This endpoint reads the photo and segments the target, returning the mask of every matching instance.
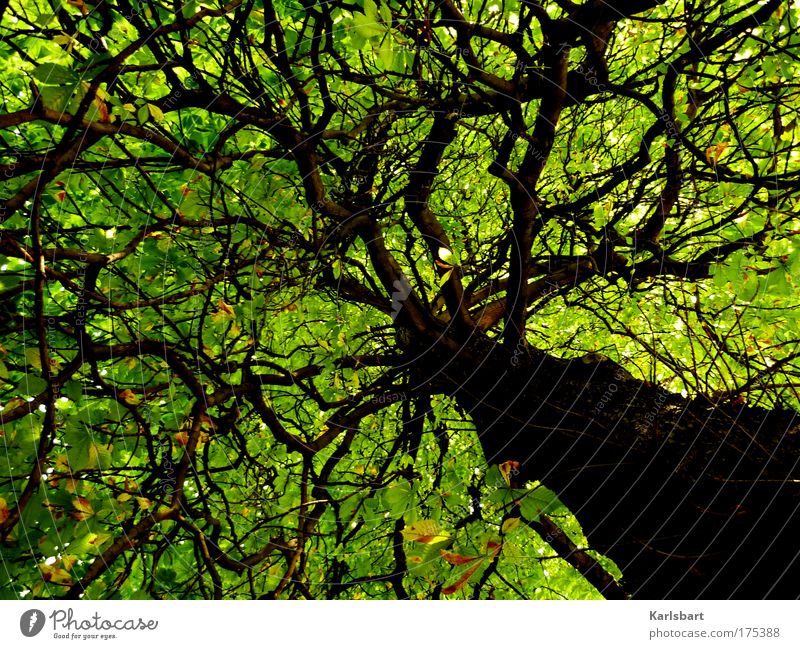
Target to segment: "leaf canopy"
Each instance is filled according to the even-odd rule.
[[[541,352],[587,364],[607,357],[631,376],[685,397],[701,394],[767,407],[797,407],[800,159],[800,36],[797,3],[688,2],[427,2],[187,2],[177,14],[171,2],[9,0],[0,23],[0,171],[0,395],[2,596],[118,598],[600,598],[596,585],[559,549],[571,544],[613,578],[625,577],[611,561],[590,549],[579,523],[543,482],[516,483],[513,465],[488,466],[475,425],[454,398],[446,365],[421,389],[414,380],[436,344],[458,349],[474,339],[509,351],[512,366]],[[546,532],[552,523],[565,533],[560,546]]]

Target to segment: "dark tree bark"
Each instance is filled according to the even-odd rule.
[[[733,403],[712,402],[704,397],[688,399],[635,379],[610,361],[569,362],[545,355],[523,356],[498,347],[467,357],[427,351],[421,358],[437,379],[451,383],[456,400],[474,421],[488,463],[520,462],[518,481],[539,480],[557,494],[579,519],[591,547],[614,560],[623,573],[623,586],[632,597],[658,599],[797,598],[800,593],[800,563],[794,537],[800,504],[798,423],[796,412],[766,410]]]

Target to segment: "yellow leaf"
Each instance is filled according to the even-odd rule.
[[[89,500],[81,496],[78,496],[71,501],[76,511],[71,513],[70,515],[74,520],[82,521],[87,519],[94,515],[94,510]]]
[[[509,518],[503,522],[502,529],[502,533],[506,534],[518,527],[520,523],[520,518]]]
[[[109,462],[110,452],[112,448],[109,444],[108,448],[93,442],[89,445],[88,460],[87,468],[93,468],[97,467],[106,469]]]
[[[162,122],[164,119],[164,115],[160,108],[152,104],[148,103],[147,105],[150,115],[158,122]]]
[[[722,142],[712,146],[707,147],[705,154],[708,163],[713,166],[716,166],[721,156],[728,147],[728,142]]]
[[[438,524],[432,520],[421,520],[406,526],[402,531],[404,540],[414,542],[428,544],[434,544],[448,540],[451,536],[446,532],[442,531]]]
[[[9,517],[10,513],[6,500],[0,497],[0,524],[4,523]]]
[[[136,499],[138,504],[140,508],[141,509],[145,510],[150,508],[154,504],[149,499],[142,497],[137,497]]]
[[[39,349],[34,347],[28,347],[25,351],[25,356],[27,365],[35,369],[41,369],[41,358]]]
[[[127,403],[132,405],[139,402],[139,397],[129,389],[125,389],[118,393],[119,398],[123,399]]]
[[[61,585],[72,585],[72,578],[68,572],[62,568],[56,567],[55,565],[39,564],[39,569],[42,575],[43,581]]]

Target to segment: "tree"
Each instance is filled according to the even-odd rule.
[[[798,244],[798,9],[787,2],[532,1],[255,2],[132,3],[128,0],[14,0],[2,5],[2,130],[0,420],[5,462],[0,474],[0,535],[7,597],[478,597],[797,597],[800,568],[793,536],[798,504]]]

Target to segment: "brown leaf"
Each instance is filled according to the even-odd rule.
[[[96,106],[99,117],[99,121],[102,123],[109,123],[110,121],[108,108],[106,104],[103,100],[96,96],[93,101],[94,105]]]
[[[476,571],[481,564],[481,562],[476,562],[462,574],[458,580],[449,586],[444,587],[442,590],[442,594],[447,595],[453,594],[464,587],[469,579]]]
[[[235,315],[233,310],[231,306],[226,303],[220,298],[217,303],[220,311],[228,316],[232,317]]]
[[[511,478],[515,476],[519,473],[520,462],[516,461],[508,461],[500,463],[499,467],[500,472],[506,484],[510,486],[511,482]]]
[[[82,521],[87,519],[94,515],[94,510],[89,500],[82,496],[78,496],[71,501],[76,511],[71,513],[70,515],[74,520]]]
[[[478,557],[462,555],[455,553],[449,552],[445,550],[440,550],[440,553],[445,560],[452,565],[462,565],[482,558],[483,557]]]

